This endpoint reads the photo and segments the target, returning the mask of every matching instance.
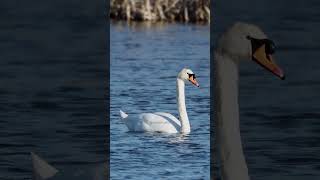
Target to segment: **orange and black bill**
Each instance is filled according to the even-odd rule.
[[[263,67],[271,72],[278,77],[283,80],[285,79],[285,76],[282,70],[275,62],[272,56],[275,50],[274,49],[274,45],[272,41],[267,39],[263,39],[259,40],[260,39],[255,39],[251,38],[252,46],[252,56],[253,60],[259,64]]]
[[[196,79],[195,74],[189,74],[189,81],[196,86],[199,87],[199,84]]]

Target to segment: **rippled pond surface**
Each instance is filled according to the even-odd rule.
[[[272,179],[291,180],[311,180],[320,179],[320,158],[319,154],[320,146],[320,108],[319,104],[320,80],[320,33],[320,2],[316,0],[304,1],[295,0],[271,1],[264,0],[260,1],[248,0],[244,1],[218,1],[212,6],[215,10],[216,18],[213,26],[212,41],[214,42],[224,29],[236,21],[242,21],[254,23],[260,26],[277,45],[275,57],[278,63],[286,73],[286,80],[282,81],[254,64],[242,64],[240,72],[240,116],[242,138],[250,175],[253,180],[268,180]]]
[[[0,180],[23,180],[32,178],[32,164],[30,154],[33,151],[61,171],[72,173],[69,169],[78,169],[82,172],[106,161],[106,142],[107,130],[105,120],[104,78],[106,73],[105,47],[97,45],[101,37],[97,30],[101,25],[95,21],[97,17],[92,17],[88,14],[98,14],[89,5],[77,2],[53,1],[38,1],[36,5],[32,3],[24,1],[18,4],[13,1],[1,1],[0,50],[1,58],[0,71]],[[85,7],[87,14],[79,14],[79,7]],[[81,176],[76,179],[83,179]]]
[[[209,60],[210,54],[209,50],[210,38],[209,26],[176,24],[128,24],[121,22],[111,23],[110,30],[111,73],[110,78],[111,104],[110,143],[110,167],[111,179],[115,180],[130,179],[178,179],[209,179],[210,162],[209,123],[209,111],[210,67]],[[192,85],[186,85],[186,99],[187,109],[191,125],[191,134],[184,136],[178,134],[170,135],[155,133],[137,133],[129,132],[126,126],[120,120],[119,109],[125,110],[131,117],[143,112],[153,112],[160,111],[172,113],[177,116],[176,93],[176,76],[183,67],[189,67],[197,74],[197,78],[201,86],[200,90]]]

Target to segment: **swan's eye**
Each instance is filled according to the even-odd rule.
[[[275,51],[275,45],[270,39],[266,44],[266,53],[269,54],[273,54]]]
[[[265,51],[266,55],[270,55],[274,53],[275,51],[275,45],[272,40],[268,39],[256,39],[252,37],[249,36],[245,37],[251,41],[252,49],[252,51],[253,53],[263,45],[265,45]]]
[[[187,73],[189,77],[189,79],[192,78],[192,79],[196,79],[196,78],[195,74],[191,74]]]

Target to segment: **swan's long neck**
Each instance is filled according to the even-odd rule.
[[[177,101],[179,116],[181,123],[181,128],[180,132],[183,133],[189,133],[190,131],[190,125],[186,109],[185,98],[185,85],[184,81],[178,78],[177,79]]]
[[[240,133],[239,122],[239,115],[238,92],[238,63],[226,55],[222,55],[217,52],[215,54],[215,79],[214,83],[215,89],[214,109],[215,113],[216,130],[216,136],[218,144],[218,152],[220,155],[221,170],[222,180],[249,180],[248,171],[242,148]]]

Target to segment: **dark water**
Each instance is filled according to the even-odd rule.
[[[249,0],[241,1],[218,1],[213,4],[216,18],[213,27],[212,41],[214,42],[222,31],[236,21],[242,21],[254,23],[260,26],[270,38],[274,40],[278,47],[275,57],[278,63],[286,73],[286,81],[281,81],[254,64],[246,64],[241,66],[240,75],[240,95],[241,129],[244,151],[247,161],[250,175],[253,180],[268,180],[272,179],[293,180],[299,179],[308,180],[320,179],[320,158],[319,154],[320,146],[320,108],[319,104],[320,80],[320,63],[319,59],[320,41],[320,2],[316,0],[304,1],[295,0],[275,1],[264,0],[260,1]]]
[[[51,2],[39,1],[36,5],[23,2],[19,3],[12,1],[6,3],[1,0],[0,7],[0,52],[1,56],[0,69],[0,180],[19,180],[32,178],[32,167],[30,155],[31,151],[35,152],[61,171],[66,171],[70,168],[80,168],[81,172],[106,161],[106,137],[104,88],[104,81],[106,65],[104,40],[98,40],[104,37],[105,30],[97,20],[97,8],[89,4],[59,1]]]
[[[110,112],[111,116],[110,133],[111,142],[110,146],[110,171],[111,179],[177,179],[209,179],[210,162],[209,123],[209,93],[210,85],[209,42],[210,38],[209,26],[174,24],[133,24],[129,26],[125,23],[111,23],[110,31],[111,75],[110,79],[111,101],[111,107]],[[159,111],[168,112],[177,116],[176,93],[176,76],[183,67],[189,67],[197,74],[197,78],[201,86],[200,90],[192,85],[186,85],[186,99],[187,109],[191,125],[191,134],[185,137],[178,134],[170,135],[146,133],[135,133],[129,132],[125,124],[120,121],[119,109],[126,111],[131,117],[143,112],[155,112]]]

